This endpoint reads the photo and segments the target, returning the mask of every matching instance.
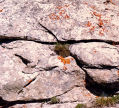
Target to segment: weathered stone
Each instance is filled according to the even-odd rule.
[[[117,67],[118,69],[119,63],[119,51],[116,46],[113,46],[105,43],[99,42],[92,42],[90,43],[83,43],[75,44],[70,46],[70,50],[73,55],[76,56],[79,61],[80,63],[80,61],[83,62],[84,66],[89,67],[104,68],[106,69],[111,68],[115,68]]]
[[[8,1],[10,0],[4,0],[6,1],[0,3],[0,5],[3,10],[0,14],[0,26],[3,30],[0,30],[0,35],[6,37],[8,36],[9,38],[16,37],[24,38],[25,35],[29,38],[33,38],[37,39],[41,41],[56,41],[53,36],[45,32],[43,28],[38,24],[39,22],[45,26],[49,29],[56,35],[57,35],[58,39],[63,40],[74,40],[91,39],[95,39],[110,40],[119,41],[118,34],[119,28],[118,17],[118,11],[119,7],[117,6],[119,3],[115,3],[116,0],[114,1],[114,5],[113,3],[109,3],[105,4],[105,0],[96,0],[94,4],[94,0],[90,0],[90,4],[88,0],[80,0],[73,1],[67,0],[61,1],[57,0],[47,1],[39,1],[29,0],[31,1],[25,0],[14,0]]]
[[[2,44],[1,50],[2,48],[3,50],[0,55],[8,55],[8,57],[4,58],[4,56],[0,58],[2,58],[0,63],[2,64],[1,67],[1,75],[0,77],[2,78],[1,85],[1,92],[0,92],[3,99],[13,101],[18,99],[22,100],[25,99],[29,100],[34,99],[42,99],[49,98],[62,94],[67,91],[76,86],[84,86],[84,83],[82,83],[85,77],[85,73],[77,66],[75,61],[72,57],[68,57],[64,59],[68,60],[68,64],[67,62],[65,63],[60,59],[58,57],[53,51],[49,49],[49,46],[40,44],[33,42],[22,41],[18,41],[16,42],[12,42],[8,44]],[[24,88],[23,87],[24,85],[28,83],[28,80],[32,80],[35,76],[35,81]],[[22,88],[23,88],[23,89],[21,93],[17,94]],[[2,72],[2,67],[4,70],[4,72]],[[27,67],[29,70],[25,71]],[[31,78],[25,78],[25,76],[29,77]],[[11,76],[8,78],[6,77]],[[12,66],[11,67],[11,68],[8,67]]]
[[[76,58],[79,62],[79,66],[82,65],[82,69],[83,67],[91,79],[93,79],[93,81],[99,84],[106,86],[105,84],[107,84],[108,88],[110,88],[114,89],[114,88],[118,89],[119,79],[119,52],[118,47],[114,46],[104,43],[94,42],[90,42],[92,43],[83,43],[77,44],[70,46],[70,50],[71,52]]]
[[[118,0],[73,0],[30,0],[0,0],[0,67],[0,99],[2,98],[8,104],[12,103],[14,105],[19,103],[23,105],[17,105],[12,107],[16,107],[55,108],[73,108],[79,103],[88,103],[95,99],[94,92],[89,92],[87,87],[88,83],[94,84],[95,82],[103,86],[107,85],[113,89],[118,88],[119,82],[119,35],[118,37],[119,29],[119,11],[119,4]],[[68,55],[71,55],[65,58],[59,56],[54,51],[54,45],[58,44],[62,44],[61,41],[65,41],[64,43],[71,45],[70,48],[71,54],[68,49]],[[61,99],[61,101],[59,104],[51,105],[49,103],[50,99],[55,96]],[[85,76],[93,80],[93,82],[87,82],[91,80],[85,80]],[[33,103],[33,100],[38,103]]]

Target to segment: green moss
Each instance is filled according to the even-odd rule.
[[[54,97],[52,97],[50,103],[51,104],[55,104],[60,102],[60,100],[58,98]]]
[[[63,57],[71,56],[70,55],[69,46],[69,44],[63,44],[57,43],[55,46],[54,50],[56,53],[57,54]]]
[[[76,104],[78,105],[74,108],[85,108],[87,107],[83,104]]]
[[[119,95],[114,95],[116,96],[108,97],[102,97],[97,99],[95,105],[96,106],[101,107],[108,106],[112,106],[119,102]]]

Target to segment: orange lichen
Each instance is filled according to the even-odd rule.
[[[53,13],[52,12],[49,16],[50,19],[55,20],[59,20],[60,19],[59,16]]]
[[[65,19],[69,19],[70,18],[68,14],[67,16],[66,9],[66,8],[70,6],[67,4],[63,5],[65,6],[57,6],[56,9],[56,13],[51,13],[49,16],[50,19],[55,20]]]
[[[98,22],[99,27],[102,27],[104,24],[102,19],[100,18],[99,17]]]
[[[63,69],[66,70],[67,70],[67,66],[66,68],[65,64],[70,64],[72,62],[70,61],[74,59],[72,58],[63,58],[62,56],[58,56],[58,58],[64,65]]]
[[[98,51],[94,50],[92,51],[95,53]]]
[[[4,9],[0,9],[0,12],[4,11],[2,10]]]
[[[63,62],[64,66],[66,64],[70,64],[70,59],[66,59],[60,56],[58,56],[58,59],[62,61],[60,62]]]
[[[101,18],[101,14],[96,13],[98,12],[93,12],[93,16],[94,15],[98,17]]]
[[[95,26],[93,26],[90,28],[90,32],[94,31],[95,30]]]
[[[65,14],[65,10],[61,10],[59,13],[59,15],[63,16],[61,15]]]
[[[89,21],[88,22],[86,25],[88,27],[89,27],[93,24]]]
[[[66,14],[64,17],[65,19],[69,19],[70,17]]]
[[[117,72],[119,77],[119,70]]]

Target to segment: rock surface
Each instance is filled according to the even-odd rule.
[[[85,104],[89,107],[91,107],[92,103],[96,100],[97,96],[109,96],[108,90],[111,94],[119,91],[119,25],[119,1],[117,0],[62,0],[0,0],[0,67],[0,107],[19,108],[21,107],[26,108],[75,108],[79,104]],[[69,44],[70,55],[64,58],[58,55],[54,50],[54,48],[58,43],[63,44]],[[55,100],[52,99],[55,97]]]
[[[72,54],[73,55],[77,58],[80,63],[80,64],[84,65],[82,66],[87,72],[87,73],[95,82],[100,83],[115,83],[115,82],[119,83],[119,72],[118,74],[119,66],[119,49],[115,46],[110,45],[106,43],[103,43],[93,42],[91,43],[83,43],[72,45],[70,46],[70,50]]]

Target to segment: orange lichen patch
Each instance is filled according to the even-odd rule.
[[[66,14],[64,17],[65,19],[69,19],[70,17]]]
[[[66,60],[66,64],[70,64],[70,59],[66,59],[65,62]]]
[[[94,31],[95,30],[95,26],[93,26],[90,28],[90,32]]]
[[[92,51],[95,53],[98,51],[94,50]]]
[[[117,72],[119,77],[119,70]]]
[[[2,10],[4,9],[0,9],[0,12],[4,11]]]
[[[63,16],[61,15],[64,14],[65,14],[65,10],[61,10],[59,13],[59,15]]]
[[[93,12],[93,16],[94,15],[98,17],[101,18],[101,14],[96,13],[98,12]]]
[[[68,59],[61,57],[63,56],[58,56],[58,58],[64,65],[63,69],[66,70],[67,70],[67,66],[66,68],[65,64],[70,64],[72,62],[70,61],[74,59],[72,58],[66,58]]]
[[[102,19],[100,18],[99,17],[98,22],[99,27],[102,27],[104,24]]]
[[[88,27],[89,27],[93,24],[89,21],[88,22],[86,25]]]
[[[59,20],[60,19],[59,16],[53,13],[52,12],[49,16],[50,19],[55,20]]]
[[[64,66],[66,64],[70,64],[71,60],[70,62],[70,59],[66,59],[60,56],[58,56],[58,59],[62,61],[60,62],[63,62]]]

